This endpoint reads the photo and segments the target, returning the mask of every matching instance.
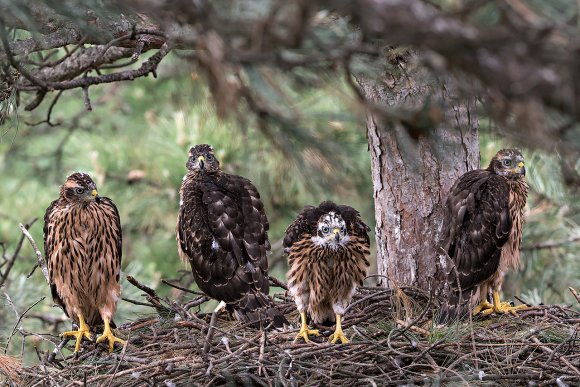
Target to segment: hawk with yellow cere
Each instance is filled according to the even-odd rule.
[[[460,177],[452,187],[446,202],[445,214],[440,245],[443,251],[453,262],[453,267],[448,276],[447,281],[450,285],[447,301],[443,306],[440,321],[448,321],[455,318],[461,318],[472,308],[472,314],[507,313],[526,308],[525,304],[515,307],[506,302],[501,302],[499,295],[506,271],[519,267],[520,260],[520,248],[528,188],[525,176],[526,171],[522,154],[517,149],[502,149],[494,156],[486,169],[469,171]],[[491,293],[492,303],[487,300]]]
[[[314,323],[323,324],[335,322],[337,327],[329,339],[333,343],[340,342],[345,344],[349,341],[343,333],[341,319],[355,292],[357,285],[362,286],[369,263],[367,258],[370,253],[370,240],[368,234],[369,228],[362,220],[359,213],[351,207],[344,205],[338,205],[330,201],[324,201],[317,207],[307,205],[287,229],[283,243],[289,261],[288,286],[297,306],[301,320],[301,327],[296,339],[302,338],[308,343],[310,335],[319,335],[318,330],[309,329],[307,323],[307,313]]]
[[[223,172],[211,146],[206,144],[200,144],[190,149],[186,166],[188,171],[184,177],[180,190],[180,206],[176,229],[176,236],[179,254],[183,261],[189,261],[195,281],[200,289],[209,296],[226,304],[226,308],[240,320],[256,328],[265,328],[271,324],[275,327],[281,327],[288,322],[268,295],[269,291],[268,262],[267,256],[270,246],[267,233],[269,225],[259,193],[251,181],[243,177]]]
[[[63,337],[72,337],[76,339],[75,352],[79,352],[83,338],[91,340],[91,327],[104,324],[104,331],[97,339],[97,343],[107,341],[111,352],[116,342],[124,345],[124,341],[114,336],[111,330],[113,325],[111,320],[115,312],[120,294],[120,281],[122,246],[122,235],[119,214],[112,200],[98,195],[96,185],[88,174],[78,172],[69,175],[61,188],[59,198],[51,203],[46,212],[44,219],[44,246],[52,295],[55,303],[62,307],[67,316],[78,326],[78,330],[63,332]]]

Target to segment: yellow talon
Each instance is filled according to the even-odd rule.
[[[339,341],[343,344],[348,343],[349,343],[349,341],[342,331],[341,322],[341,316],[337,314],[336,315],[336,325],[335,332],[329,337],[329,341],[333,344]]]
[[[484,299],[473,309],[472,314],[474,316],[485,310],[494,308],[493,307],[493,304],[489,303],[488,301]]]
[[[318,336],[320,335],[319,330],[315,329],[312,330],[308,328],[306,321],[306,314],[305,310],[300,312],[301,320],[301,328],[294,341],[295,343],[299,338],[303,338],[306,343],[310,343],[309,336],[310,335]]]
[[[79,319],[79,329],[75,331],[66,331],[61,334],[62,337],[71,337],[71,336],[76,338],[75,351],[73,352],[80,352],[81,342],[83,337],[89,339],[87,340],[92,340],[92,337],[90,333],[90,330],[84,319],[82,315],[78,315]]]
[[[501,302],[500,299],[499,293],[494,291],[493,294],[493,308],[487,309],[482,312],[484,316],[486,316],[492,313],[496,313],[501,314],[509,313],[517,317],[516,311],[529,309],[531,308],[526,305],[511,306],[511,303],[507,302]]]
[[[115,342],[117,342],[121,344],[121,345],[125,345],[125,341],[121,339],[114,336],[112,332],[110,327],[110,323],[108,319],[104,319],[104,323],[105,325],[103,333],[97,340],[96,342],[99,343],[104,342],[102,341],[108,340],[109,346],[109,353],[113,352]]]

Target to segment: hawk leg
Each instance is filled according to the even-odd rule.
[[[526,305],[511,306],[511,303],[507,302],[501,303],[499,293],[500,292],[494,291],[492,295],[493,297],[493,308],[483,310],[482,313],[485,316],[495,312],[499,314],[512,313],[510,314],[516,315],[515,311],[528,309],[530,308]]]
[[[336,314],[336,325],[335,332],[329,337],[329,341],[334,344],[335,343],[340,340],[342,344],[346,343],[350,342],[349,341],[342,331],[341,322],[341,316],[338,314]]]
[[[64,337],[69,337],[71,336],[76,338],[75,351],[73,352],[79,352],[80,350],[82,338],[84,337],[90,340],[92,339],[89,327],[86,323],[83,316],[79,314],[78,316],[79,320],[79,329],[75,331],[65,331],[60,335]]]
[[[301,326],[300,331],[296,337],[294,341],[295,343],[299,338],[303,338],[306,343],[310,342],[309,337],[309,335],[319,336],[320,335],[319,330],[314,329],[312,330],[308,329],[308,326],[306,320],[306,311],[302,311],[300,312],[301,322]]]
[[[125,341],[121,339],[114,336],[111,330],[110,326],[110,322],[108,318],[104,318],[104,323],[105,325],[103,333],[98,339],[97,337],[97,343],[100,343],[106,340],[108,340],[109,346],[109,353],[113,352],[115,342],[117,342],[121,344],[121,345],[125,345]]]

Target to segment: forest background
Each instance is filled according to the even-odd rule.
[[[157,68],[157,78],[141,78],[129,83],[114,83],[91,88],[92,111],[88,111],[82,89],[64,92],[54,107],[47,102],[31,112],[16,109],[15,96],[2,103],[2,111],[9,111],[2,123],[0,142],[0,273],[7,273],[0,281],[0,345],[9,353],[20,353],[21,336],[13,336],[19,314],[31,307],[21,327],[27,332],[35,332],[30,341],[44,350],[50,346],[43,336],[57,333],[43,331],[43,323],[51,319],[64,319],[61,309],[53,307],[49,289],[39,270],[29,276],[36,262],[34,251],[23,238],[18,225],[31,223],[30,232],[40,246],[42,239],[42,217],[66,176],[73,171],[86,171],[96,179],[101,194],[112,198],[118,206],[123,226],[123,297],[135,300],[140,292],[125,281],[125,275],[134,276],[164,296],[172,296],[173,290],[160,281],[188,277],[189,269],[180,262],[177,254],[174,231],[178,205],[178,192],[189,147],[198,143],[212,143],[225,171],[250,178],[261,193],[271,225],[269,236],[274,249],[270,262],[271,275],[284,280],[287,265],[281,250],[281,239],[286,228],[303,206],[329,199],[356,207],[370,226],[374,227],[373,189],[365,121],[366,110],[344,77],[331,73],[308,73],[298,77],[272,68],[246,72],[249,82],[260,88],[273,105],[294,112],[291,125],[281,126],[273,121],[266,131],[249,107],[241,107],[238,115],[224,117],[216,107],[207,76],[179,53],[171,53]],[[527,177],[531,188],[526,214],[521,269],[509,275],[503,289],[507,296],[517,295],[531,303],[575,303],[567,287],[580,288],[579,240],[580,236],[580,206],[577,187],[564,181],[562,157],[555,151],[534,149],[504,135],[500,126],[478,102],[481,165],[485,166],[496,151],[504,147],[519,147],[526,158]],[[121,301],[116,318],[121,323],[139,318],[150,309]],[[577,158],[571,168],[580,174],[580,163]],[[371,273],[376,272],[376,262],[372,260]],[[44,122],[50,109],[49,122]]]

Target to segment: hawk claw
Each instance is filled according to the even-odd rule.
[[[338,341],[340,341],[341,344],[349,343],[350,342],[348,339],[340,329],[340,331],[336,330],[333,334],[330,335],[329,340],[330,343],[334,344]]]
[[[114,336],[110,328],[109,322],[106,318],[105,320],[104,318],[105,326],[103,333],[100,337],[98,337],[96,341],[97,343],[98,344],[106,340],[108,340],[109,346],[109,353],[113,352],[115,342],[117,342],[121,344],[121,345],[125,345],[126,342],[123,340]]]
[[[76,337],[75,350],[74,352],[79,352],[80,350],[81,344],[83,337],[89,340],[92,340],[92,336],[90,330],[88,326],[85,322],[83,317],[79,314],[79,330],[66,331],[60,334],[63,338],[68,337]]]
[[[295,338],[294,341],[295,342],[300,338],[304,338],[305,343],[309,343],[310,342],[309,335],[319,336],[320,334],[318,329],[309,329],[306,327],[302,327],[300,331]]]
[[[516,306],[515,307],[513,302],[501,302],[500,300],[499,293],[493,291],[493,297],[494,303],[491,308],[487,308],[481,312],[484,317],[492,313],[496,313],[501,314],[509,313],[513,315],[513,316],[517,316],[516,311],[521,310],[526,310],[531,308],[527,305],[524,304]]]
[[[349,343],[349,341],[345,335],[344,335],[341,324],[341,316],[338,314],[336,314],[336,325],[335,332],[329,337],[329,341],[333,344],[340,340],[341,344]]]
[[[493,304],[489,303],[488,301],[484,299],[473,309],[472,314],[474,317],[485,310],[487,310],[493,308]]]
[[[114,347],[114,343],[117,342],[121,344],[121,345],[125,345],[125,341],[121,339],[116,337],[110,331],[107,333],[103,332],[103,335],[98,338],[97,339],[97,343],[100,343],[106,340],[108,340],[109,346],[109,353],[113,352]]]

